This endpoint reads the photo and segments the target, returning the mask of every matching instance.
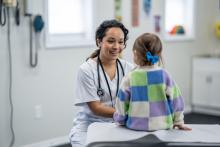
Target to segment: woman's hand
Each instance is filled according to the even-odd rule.
[[[174,129],[177,128],[181,130],[184,130],[191,131],[192,129],[184,125],[174,125],[173,127]]]
[[[94,114],[99,116],[108,117],[112,118],[115,111],[115,109],[109,106],[107,106],[103,104],[99,101],[94,101],[90,102],[87,102],[87,104],[91,110]]]

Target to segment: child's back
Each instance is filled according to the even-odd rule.
[[[141,67],[131,72],[124,80],[125,83],[131,83],[128,85],[124,84],[120,90],[118,96],[116,108],[127,105],[128,107],[127,114],[123,115],[116,111],[114,116],[116,121],[120,121],[121,118],[126,117],[125,124],[128,128],[137,130],[141,130],[150,131],[162,129],[169,129],[173,127],[173,123],[183,124],[183,119],[176,120],[173,118],[179,118],[179,117],[183,118],[183,101],[180,92],[178,88],[167,73],[166,71],[161,68],[156,68],[150,69],[146,67]],[[129,98],[125,96],[129,96]]]
[[[162,62],[161,59],[162,45],[160,39],[156,35],[152,34],[146,33],[137,38],[134,44],[133,50],[134,56],[134,62],[138,65],[136,69],[132,71],[127,75],[123,78],[116,101],[116,106],[115,104],[116,111],[114,114],[114,120],[120,124],[125,126],[131,129],[138,130],[151,131],[163,129],[170,129],[176,126],[181,129],[188,130],[191,129],[183,126],[184,122],[183,117],[184,105],[182,97],[179,89],[166,70],[158,65]]]

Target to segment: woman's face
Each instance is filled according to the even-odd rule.
[[[112,27],[107,30],[104,37],[103,37],[102,41],[99,42],[99,45],[101,49],[100,54],[100,58],[103,60],[115,60],[117,59],[124,48],[125,46],[124,39],[124,35],[123,31],[119,28],[115,27]]]

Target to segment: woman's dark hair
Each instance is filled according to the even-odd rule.
[[[124,43],[126,47],[126,42],[128,39],[128,32],[129,32],[127,28],[125,28],[125,26],[120,22],[114,19],[112,20],[107,20],[103,21],[97,29],[96,31],[95,38],[96,44],[98,47],[98,43],[97,40],[103,41],[101,40],[105,37],[106,33],[110,27],[111,28],[116,27],[121,29],[123,31],[124,35]],[[95,50],[92,54],[91,54],[89,58],[93,58],[98,56],[100,52],[100,49]]]
[[[135,50],[138,56],[137,60],[137,64],[141,66],[150,65],[152,65],[152,63],[148,61],[147,61],[146,57],[146,53],[149,51],[153,56],[156,55],[159,57],[159,63],[162,63],[162,58],[161,54],[162,50],[162,44],[160,39],[157,35],[149,33],[144,33],[135,40],[133,47],[133,51]]]

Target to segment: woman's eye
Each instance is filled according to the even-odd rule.
[[[116,41],[110,40],[108,40],[108,43],[112,43],[111,44],[115,42]]]

